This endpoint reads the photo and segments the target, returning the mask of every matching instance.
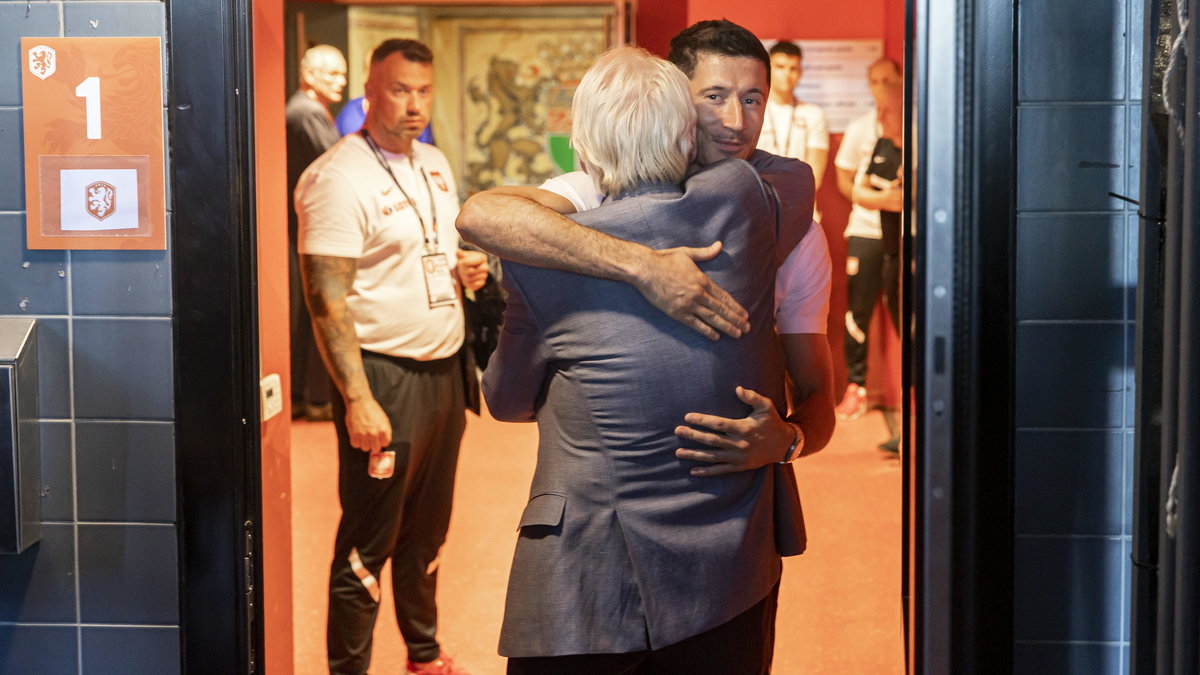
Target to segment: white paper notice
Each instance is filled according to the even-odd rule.
[[[138,229],[138,182],[136,169],[65,169],[60,171],[60,186],[61,230],[66,231],[86,231],[128,229]]]

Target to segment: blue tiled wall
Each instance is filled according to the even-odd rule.
[[[1134,290],[1136,286],[1137,227],[1135,210],[1108,192],[1137,198],[1141,72],[1142,0],[1021,0],[1018,15],[1016,338],[1015,557],[1015,673],[1102,675],[1127,673],[1132,481]]]
[[[38,2],[0,0],[0,315],[39,318],[41,444],[43,459],[43,540],[21,556],[0,556],[0,673],[78,673],[179,673],[179,632],[174,453],[171,252],[30,251],[25,248],[24,178],[21,140],[20,37],[157,36],[165,39],[165,9],[163,1],[100,2],[89,0]]]

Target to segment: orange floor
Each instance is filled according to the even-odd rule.
[[[880,413],[874,412],[860,420],[840,425],[832,443],[825,451],[796,463],[809,533],[809,551],[803,556],[786,559],[781,592],[774,673],[778,675],[829,674],[892,675],[902,673],[900,590],[900,462],[875,448],[887,434]],[[454,513],[442,560],[439,587],[442,645],[475,675],[502,675],[505,663],[495,649],[501,618],[505,585],[515,539],[515,524],[525,501],[534,462],[535,426],[508,424],[470,415],[460,463]],[[317,675],[327,672],[324,662],[325,593],[330,551],[338,517],[333,425],[296,422],[292,432],[296,675]],[[380,675],[402,674],[405,655],[387,592],[376,628],[372,673]]]

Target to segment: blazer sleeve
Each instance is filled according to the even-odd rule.
[[[752,157],[751,163],[767,186],[776,203],[777,231],[777,264],[781,264],[808,231],[812,220],[815,197],[815,185],[811,168],[805,163],[795,159],[779,157],[758,150]]]
[[[483,394],[489,410],[493,417],[501,421],[516,422],[534,421],[543,396],[543,390],[550,363],[550,353],[527,303],[519,288],[510,281],[511,275],[506,275],[504,282],[508,291],[503,323],[496,350],[490,359],[482,380]]]

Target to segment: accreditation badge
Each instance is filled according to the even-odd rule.
[[[426,254],[421,257],[422,267],[426,285],[430,308],[455,304],[458,298],[457,284],[452,276],[447,256],[443,253]]]

